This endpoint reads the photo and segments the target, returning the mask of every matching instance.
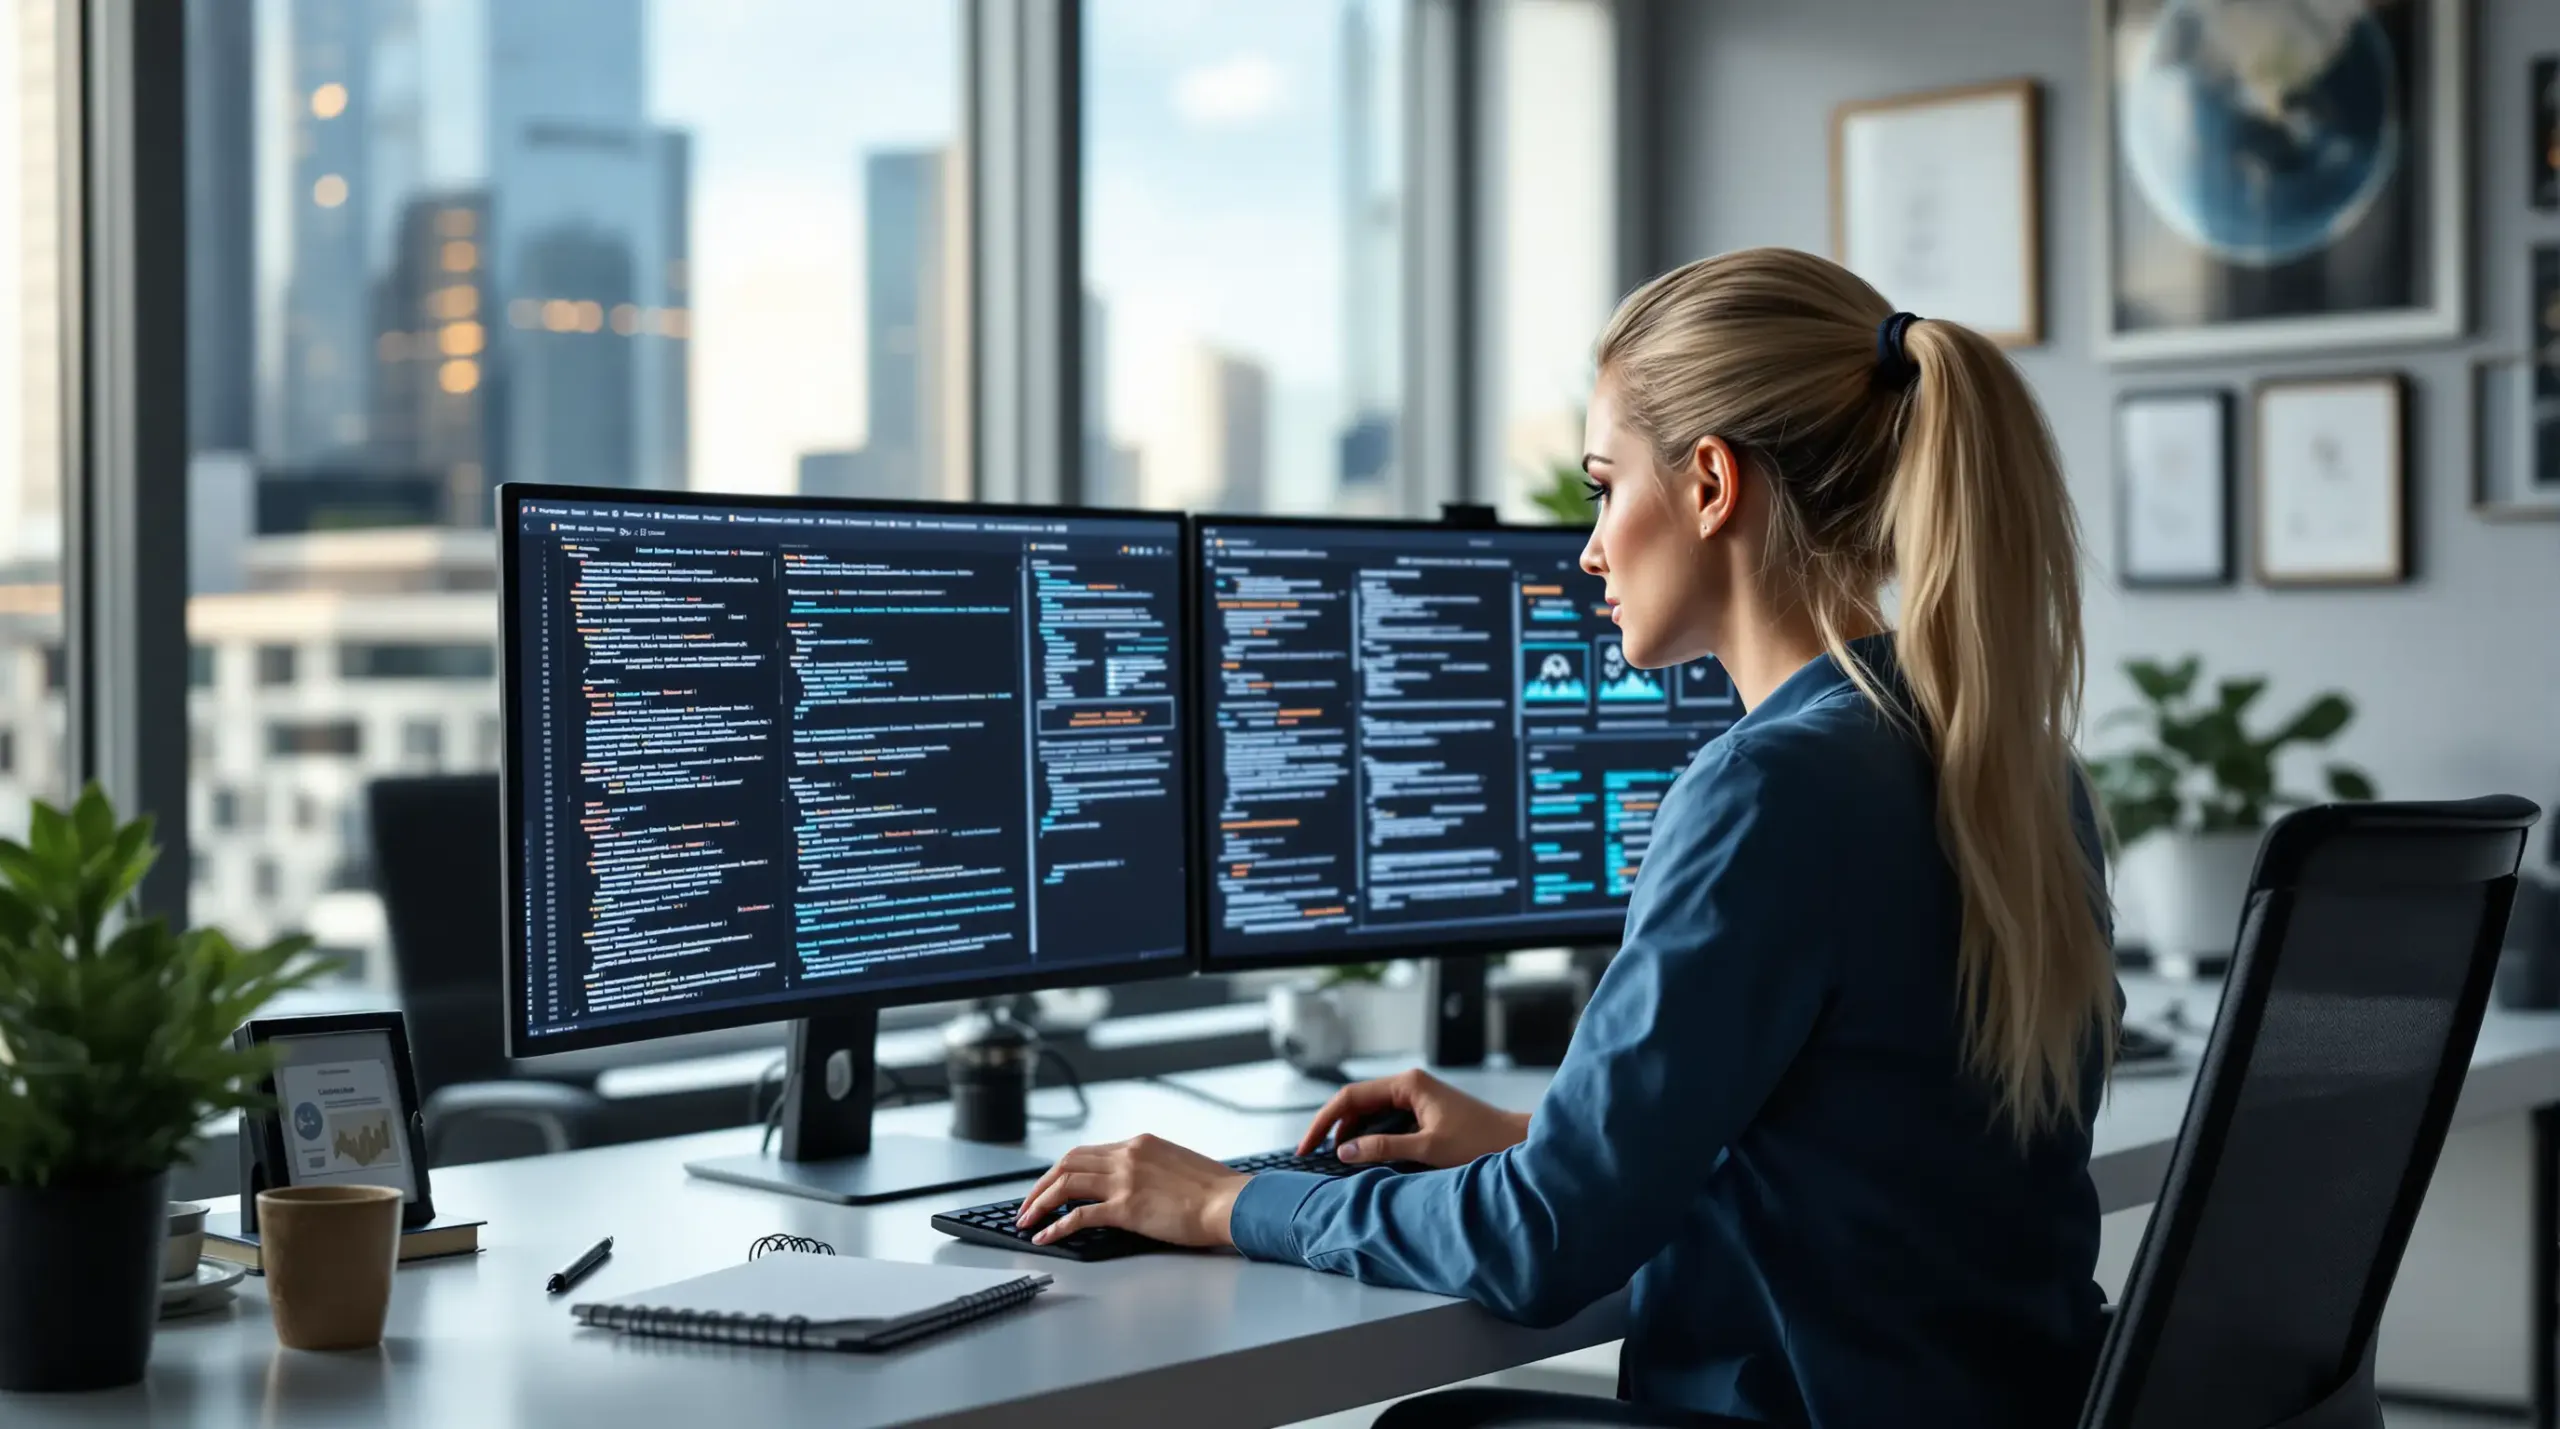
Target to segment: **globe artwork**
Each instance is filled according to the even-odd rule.
[[[2326,248],[2357,226],[2401,165],[2407,144],[2405,105],[2391,39],[2368,5],[2350,0],[2175,0],[2163,7],[2117,91],[2125,163],[2139,193],[2165,226],[2226,262],[2258,267],[2280,264]]]

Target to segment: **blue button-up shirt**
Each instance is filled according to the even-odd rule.
[[[1245,1186],[1231,1216],[1242,1253],[1471,1299],[1512,1320],[1553,1324],[1633,1280],[1623,1376],[1631,1398],[1779,1424],[1821,1426],[2067,1426],[2077,1413],[2101,1333],[2101,1294],[2092,1279],[2100,1226],[2085,1119],[2019,1146],[1984,1085],[1962,1069],[1956,978],[1960,896],[1936,833],[1933,767],[1919,743],[1881,715],[1827,657],[1804,667],[1696,757],[1662,802],[1619,952],[1601,980],[1523,1143],[1459,1168],[1425,1173],[1262,1174]],[[1857,650],[1897,690],[1886,638]],[[2083,1079],[2083,1114],[2098,1105],[2100,1072],[2093,1056]],[[2099,857],[2084,805],[2084,847]]]

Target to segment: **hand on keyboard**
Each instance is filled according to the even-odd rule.
[[[1177,1246],[1217,1246],[1229,1244],[1228,1223],[1234,1200],[1249,1175],[1180,1146],[1148,1134],[1122,1142],[1078,1148],[1060,1159],[1026,1197],[1020,1220],[1023,1225],[1040,1225],[1033,1241],[1046,1244],[1090,1227],[1112,1226]]]
[[[1056,1215],[1091,1206],[1092,1202],[1072,1199],[1058,1204],[1052,1212],[1028,1226],[1022,1224],[1023,1200],[1013,1199],[936,1214],[931,1220],[935,1228],[963,1240],[1015,1250],[1028,1250],[1080,1261],[1099,1261],[1141,1252],[1174,1248],[1164,1242],[1120,1228],[1085,1225],[1043,1242],[1033,1237],[1052,1224]],[[1325,1150],[1308,1153],[1280,1150],[1227,1159],[1223,1166],[1248,1175],[1271,1171],[1299,1171],[1328,1176],[1348,1175],[1365,1168],[1347,1166]]]

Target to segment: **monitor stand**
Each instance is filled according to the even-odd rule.
[[[871,1129],[875,1080],[876,1008],[795,1022],[791,1028],[778,1155],[762,1153],[711,1158],[686,1163],[686,1171],[698,1177],[844,1205],[861,1205],[935,1192],[1034,1178],[1049,1164],[1017,1147],[970,1142],[942,1136],[873,1136]]]

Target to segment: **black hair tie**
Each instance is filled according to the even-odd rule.
[[[1906,353],[1904,343],[1909,327],[1922,319],[1909,312],[1897,311],[1880,322],[1876,329],[1876,351],[1874,379],[1877,386],[1898,391],[1908,388],[1919,375],[1919,370]]]

